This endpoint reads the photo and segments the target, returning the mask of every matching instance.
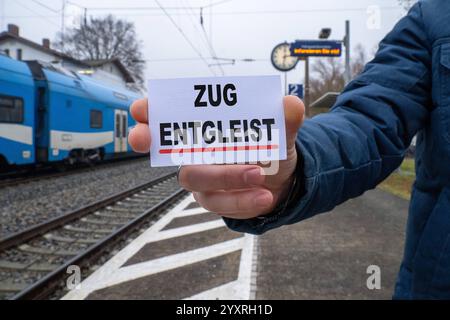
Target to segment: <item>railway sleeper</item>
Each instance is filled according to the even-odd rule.
[[[83,218],[79,221],[83,221],[81,222],[97,225],[105,225],[118,226],[122,226],[128,221],[120,222],[109,221],[99,220],[95,220],[87,218]],[[120,217],[116,217],[117,220]],[[124,220],[126,220],[125,218]]]
[[[65,257],[70,256],[74,256],[78,254],[79,252],[72,251],[66,250],[59,250],[61,249],[56,250],[52,250],[35,247],[28,245],[23,245],[19,247],[20,250],[24,252],[35,253],[43,255],[53,255]]]
[[[126,212],[132,211],[132,212],[137,214],[141,213],[147,209],[152,207],[153,205],[152,203],[139,205],[134,204],[130,203],[129,205],[124,205],[117,208],[119,208],[123,211],[121,212]]]
[[[96,216],[104,218],[121,218],[129,220],[136,218],[140,212],[141,211],[136,211],[136,213],[135,215],[131,214],[117,214],[122,212],[129,213],[130,213],[128,209],[127,211],[113,211],[118,213],[114,213],[110,214],[105,212],[96,212],[95,215]]]
[[[121,202],[119,203],[117,203],[113,206],[109,206],[105,208],[108,211],[123,211],[127,209],[128,208],[142,207],[142,205],[135,204],[131,203]]]
[[[63,227],[65,228],[63,229],[68,230],[74,232],[96,234],[110,234],[115,231],[113,230],[115,229],[90,229],[74,227],[72,225],[68,225]]]
[[[6,260],[0,260],[0,269],[13,270],[25,270],[29,267],[30,263],[27,264],[15,262],[11,262]]]
[[[142,198],[127,198],[126,200],[122,202],[122,204],[135,203],[141,204],[144,203],[148,202],[148,199]]]
[[[75,243],[91,245],[96,243],[100,240],[96,239],[86,238],[81,239],[65,237],[66,236],[60,236],[52,234],[47,234],[45,237],[50,240],[67,243]]]
[[[5,281],[0,281],[0,292],[5,293],[16,293],[22,291],[28,287],[30,285],[26,283],[20,283],[12,282],[11,280],[7,280]]]
[[[31,271],[42,272],[50,272],[55,270],[61,265],[56,264],[44,263],[34,263],[27,268],[27,270]]]
[[[44,238],[51,241],[54,241],[66,243],[73,243],[77,241],[77,239],[65,237],[61,237],[53,234],[51,233],[44,235]]]

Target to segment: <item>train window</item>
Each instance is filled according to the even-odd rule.
[[[121,138],[121,118],[120,114],[116,114],[116,118],[115,123],[116,125],[115,132],[116,130],[115,134],[116,138]]]
[[[5,49],[4,52],[9,58],[10,55],[10,50],[9,49]]]
[[[92,128],[99,129],[103,127],[103,115],[102,111],[95,110],[91,110],[90,113],[90,127]]]
[[[0,122],[7,123],[23,123],[24,119],[24,104],[22,99],[20,98],[4,96],[0,96]]]
[[[128,119],[127,115],[123,115],[122,122],[122,137],[125,138],[127,137],[127,121]]]

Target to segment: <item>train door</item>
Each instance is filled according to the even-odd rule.
[[[128,115],[127,111],[121,110],[115,110],[115,126],[114,137],[115,153],[118,153],[127,152],[127,145],[128,123]]]
[[[122,152],[127,152],[128,150],[128,112],[126,111],[122,111],[122,137],[121,148]]]

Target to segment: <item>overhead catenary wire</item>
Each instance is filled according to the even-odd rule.
[[[226,3],[233,1],[234,0],[223,0],[221,1],[213,2],[209,3],[211,4],[205,5],[199,8],[210,8]]]
[[[186,10],[185,10],[188,15],[189,20],[197,33],[199,33],[199,36],[205,46],[208,51],[210,51],[208,43],[203,38],[201,33],[202,33],[195,20],[195,13],[193,18],[192,16],[192,12],[188,11],[186,5]],[[180,3],[185,3],[184,0],[180,0]]]
[[[160,11],[160,7],[158,5],[157,7],[153,6],[144,6],[146,7],[140,6],[142,7],[136,7],[132,8],[128,7],[90,7],[89,10],[92,11],[105,11],[103,10],[109,11],[132,10],[143,11],[141,10],[154,11]],[[229,2],[234,1],[232,0],[224,0],[215,2],[202,6],[192,6],[194,7],[179,6],[163,7],[168,11],[174,10],[178,10],[182,11],[188,8],[192,9],[209,8],[213,7]],[[73,2],[70,2],[74,5],[79,5]]]
[[[233,64],[238,61],[252,62],[263,61],[267,61],[267,59],[246,59],[218,58],[214,48],[211,39],[205,29],[204,24],[201,24],[202,28],[202,32],[206,41],[207,48],[210,52],[211,57],[204,57],[201,52],[192,42],[174,20],[172,16],[187,16],[197,18],[199,17],[193,10],[201,10],[205,8],[211,8],[233,0],[222,0],[199,6],[190,6],[188,2],[186,6],[182,6],[162,7],[159,1],[155,1],[159,7],[138,7],[92,8],[84,7],[71,1],[66,1],[66,3],[85,9],[85,17],[87,10],[99,11],[106,10],[119,10],[130,11],[139,10],[143,11],[148,10],[156,13],[148,14],[130,14],[124,13],[120,16],[161,16],[161,10],[163,15],[167,16],[196,53],[200,57],[196,60],[200,60],[207,65],[210,71],[215,75],[214,69],[210,67],[216,66],[221,68],[223,74],[222,64]],[[319,9],[315,8],[309,9],[287,10],[271,10],[227,11],[221,11],[209,12],[210,15],[235,15],[258,14],[286,14],[323,12],[338,12],[361,11],[367,11],[367,8],[356,7],[350,8],[323,8]],[[28,18],[56,18],[58,15],[46,16],[40,14],[26,6],[18,0],[16,3],[27,9],[27,10],[36,14],[36,16],[28,16]],[[49,10],[56,13],[61,12],[47,6],[38,0],[31,0],[36,4]],[[380,9],[389,10],[402,10],[401,6],[379,6]],[[182,61],[187,59],[179,58],[181,59],[153,60],[149,60],[149,62]],[[227,61],[224,63],[220,63],[212,64],[207,62],[212,59],[218,61]],[[46,22],[56,26],[52,21],[45,19]],[[197,31],[198,25],[194,20],[194,25]],[[7,16],[2,16],[3,19],[12,18]],[[74,15],[65,15],[68,17]],[[19,16],[14,18],[21,18]]]
[[[40,14],[34,10],[23,4],[20,0],[17,0],[14,2],[23,8],[34,14],[38,17],[50,24],[51,24],[58,27],[58,28],[61,27],[57,24],[47,19],[48,18]]]
[[[264,14],[268,15],[287,14],[294,14],[325,13],[352,12],[367,12],[367,7],[356,7],[352,8],[330,8],[310,9],[276,10],[235,11],[216,11],[209,14],[215,16],[240,15],[253,15]],[[85,8],[90,11],[94,10],[99,11],[104,11],[109,12],[114,10],[131,11],[147,11],[151,8],[136,8],[125,7],[119,8],[108,8]],[[157,17],[164,16],[164,13],[129,13],[121,12],[121,17]],[[190,14],[182,11],[185,8],[176,7],[168,10],[175,10],[180,11],[171,13],[171,16],[185,16]],[[382,10],[395,10],[402,11],[403,9],[399,6],[378,6]],[[6,16],[4,17],[10,19],[29,18],[37,18],[34,16],[17,15],[15,16]],[[55,15],[43,15],[40,17],[50,18],[54,18]],[[200,7],[194,7],[191,9],[200,9]],[[66,15],[69,17],[73,17],[77,15]],[[69,3],[82,7],[72,2],[71,2]],[[152,7],[151,10],[155,10]]]
[[[210,60],[215,61],[220,60],[234,62],[231,64],[235,64],[235,62],[269,62],[269,59],[265,58],[255,58],[257,59],[249,58],[230,58],[210,57],[205,57],[206,60]],[[188,57],[184,58],[166,58],[144,59],[143,61],[151,63],[180,62],[187,61],[198,61],[202,60],[198,57]]]
[[[204,36],[208,44],[212,54],[213,58],[217,59],[217,54],[212,43],[212,38],[208,37],[208,35],[204,25],[203,11],[203,7],[201,10],[200,8],[200,22],[203,33]],[[224,74],[223,67],[221,66],[225,64],[218,63],[217,64],[222,71],[223,75]]]
[[[150,59],[146,61],[151,62],[160,62],[183,61],[198,61],[200,60],[204,62],[212,72],[216,76],[211,67],[216,65],[221,68],[223,76],[225,73],[222,68],[222,63],[218,64],[214,64],[207,61],[210,60],[214,61],[221,60],[229,60],[235,61],[240,59],[228,59],[218,58],[214,49],[210,44],[207,35],[205,34],[204,42],[207,48],[210,48],[212,57],[204,57],[201,53],[193,44],[190,40],[177,24],[175,23],[178,31],[181,30],[181,34],[185,37],[186,41],[192,46],[194,50],[199,56],[198,58],[185,58],[163,59]],[[17,1],[17,4],[21,6],[36,15],[32,17],[43,18],[45,17],[34,10],[25,5],[21,1]],[[51,16],[52,18],[56,18],[60,16],[62,10],[51,10],[39,1],[35,0],[31,0],[38,5],[48,9],[53,12],[59,12],[58,15]],[[189,6],[184,6],[185,9],[190,18],[192,17],[196,18],[193,7]],[[70,1],[65,1],[65,3],[77,6],[81,8],[88,9]],[[226,1],[220,1],[212,4],[213,6],[216,5],[231,1],[233,0],[228,0]],[[195,26],[195,20],[193,24],[198,32],[203,33],[198,26]],[[52,24],[52,25],[60,27],[59,25],[50,21],[46,20],[47,22]],[[163,11],[166,11],[164,7],[158,9]],[[256,61],[258,59],[251,59],[252,61]],[[260,61],[264,61],[267,59],[260,59]],[[171,18],[172,23],[175,21]],[[211,7],[211,5],[207,5],[207,7]],[[160,4],[159,2],[156,3]]]
[[[206,45],[207,48],[213,58],[217,57],[217,55],[211,42],[207,35],[203,24],[201,20],[200,23],[201,27],[199,28],[195,20],[197,17],[193,9],[186,9],[186,11],[191,14],[189,14],[189,19],[191,20],[194,27],[200,34],[200,37]],[[217,66],[220,70],[222,76],[225,76],[225,72],[221,64],[209,64],[209,66]],[[188,1],[186,0],[187,8],[191,8]],[[182,0],[183,2],[184,4],[184,0]],[[219,3],[223,3],[225,2],[221,2]]]
[[[0,33],[3,29],[4,31],[4,25],[6,20],[5,15],[5,0],[0,0]]]
[[[160,3],[158,0],[155,0],[156,3],[169,19],[186,41],[201,59],[205,64],[214,76],[216,76],[216,74],[212,68],[209,65],[208,61],[204,58],[202,54],[195,46],[192,42],[178,25],[172,17],[165,9]]]
[[[32,0],[32,2],[33,2],[44,8],[45,8],[50,11],[55,13],[59,13],[58,14],[62,11],[61,10],[57,10],[48,6],[37,0]]]

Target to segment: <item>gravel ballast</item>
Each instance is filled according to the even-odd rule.
[[[174,168],[151,168],[147,158],[125,162],[120,162],[111,166],[100,166],[95,170],[80,172],[65,176],[42,180],[4,188],[0,192],[0,238],[2,238],[53,218],[100,200],[106,197],[150,181],[165,174],[174,172]]]

